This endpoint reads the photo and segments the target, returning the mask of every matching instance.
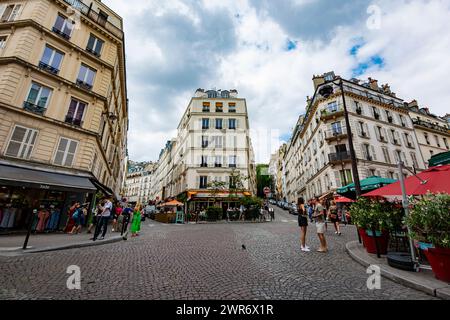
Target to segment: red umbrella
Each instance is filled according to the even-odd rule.
[[[405,179],[406,191],[407,195],[423,195],[429,192],[436,193],[450,193],[450,165],[444,165],[431,168],[418,174],[415,176],[411,176]],[[367,197],[382,196],[386,197],[391,196],[401,196],[402,192],[400,182],[397,182],[362,195]]]
[[[341,196],[342,197],[337,197],[335,200],[336,203],[350,203],[354,202],[354,200]]]

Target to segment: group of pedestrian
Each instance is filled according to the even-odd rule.
[[[326,230],[327,232],[327,222],[328,220],[332,222],[335,228],[335,234],[341,236],[339,215],[336,203],[333,199],[328,209],[324,205],[322,201],[317,197],[308,201],[308,204],[305,204],[305,200],[303,198],[299,198],[297,203],[298,209],[298,223],[301,230],[300,240],[301,244],[301,250],[305,252],[310,252],[310,247],[306,245],[306,237],[309,218],[310,222],[315,222],[316,230],[320,243],[320,248],[316,251],[323,253],[329,252],[325,235]]]
[[[112,220],[112,232],[120,232],[122,236],[128,231],[128,227],[131,222],[130,232],[132,237],[138,236],[141,228],[142,214],[142,205],[138,204],[133,208],[131,205],[124,205],[119,202],[113,203],[112,198],[107,196],[101,199],[93,211],[93,217],[87,229],[87,233],[95,233],[91,239],[93,241],[105,239],[109,222]],[[80,202],[74,201],[71,205],[68,211],[68,219],[64,231],[69,234],[79,234],[87,218],[88,210],[88,204],[81,204]]]

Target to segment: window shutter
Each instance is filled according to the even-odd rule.
[[[357,134],[360,136],[362,136],[361,123],[357,122],[356,123]]]
[[[374,127],[375,131],[377,140],[379,141],[381,140],[380,137],[379,127],[377,126]]]
[[[401,141],[400,136],[398,132],[396,132],[394,133],[399,145],[401,145]]]
[[[365,159],[367,159],[367,155],[365,145],[363,144],[361,144],[361,148],[363,157]]]
[[[0,4],[0,18],[2,17],[4,12],[6,8],[6,4]]]
[[[18,155],[26,133],[27,133],[27,129],[22,127],[16,126],[11,137],[6,153],[6,155],[17,157]]]
[[[388,133],[389,139],[391,143],[394,143],[394,138],[391,130],[389,130]]]
[[[404,162],[407,167],[409,164],[408,160],[407,162],[406,154],[403,152],[401,153],[402,159]]]
[[[66,148],[67,148],[68,140],[64,138],[61,138],[59,143],[55,158],[54,162],[58,165],[62,165]]]
[[[372,136],[370,134],[369,127],[367,123],[364,123],[364,126],[367,137],[368,137]]]
[[[375,151],[375,147],[372,145],[371,144],[372,158],[375,162],[377,159],[376,153]]]
[[[77,146],[77,142],[72,140],[71,140],[68,146],[68,150],[66,153],[66,158],[64,164],[66,166],[72,166]]]
[[[336,186],[339,188],[340,187],[342,187],[340,176],[340,172],[339,171],[335,171]]]
[[[406,147],[408,145],[408,141],[407,138],[406,133],[403,133],[403,139]]]
[[[20,4],[16,4],[14,8],[9,19],[9,21],[14,21],[20,16],[22,9],[23,6]]]
[[[236,129],[239,129],[239,119],[236,119],[235,121]]]
[[[386,142],[387,140],[388,142],[388,131],[384,128],[382,128],[383,136]]]

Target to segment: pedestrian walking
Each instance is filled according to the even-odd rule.
[[[269,208],[269,210],[271,221],[275,220],[275,213],[273,208],[271,208],[273,207]]]
[[[326,210],[323,206],[319,198],[314,199],[314,211],[313,218],[315,218],[316,222],[317,233],[320,241],[320,247],[317,251],[322,253],[326,253],[328,251],[326,239],[324,234],[325,232],[325,228]]]
[[[122,224],[121,234],[123,237],[123,234],[127,231],[131,216],[133,211],[130,207],[131,206],[127,206],[122,212],[123,219]]]
[[[131,231],[132,237],[139,235],[140,228],[141,222],[141,210],[142,208],[140,204],[139,204],[134,208],[132,220]]]
[[[308,223],[308,216],[306,212],[304,199],[302,197],[298,198],[297,206],[298,212],[298,222],[301,232],[300,238],[301,246],[301,251],[308,252],[310,251],[310,249],[306,244],[306,238]]]
[[[333,199],[331,203],[331,205],[328,211],[328,216],[330,220],[333,224],[335,228],[335,234],[339,235],[340,236],[341,234],[340,229],[340,225],[339,220],[338,209],[335,200]]]
[[[93,241],[96,241],[101,231],[102,231],[102,236],[101,234],[100,240],[104,240],[107,230],[108,220],[109,222],[112,213],[113,205],[111,201],[111,197],[105,197],[105,203],[103,207],[101,207],[102,210],[101,215],[96,227],[93,239]]]
[[[75,205],[75,209],[73,215],[72,214],[72,218],[74,221],[74,225],[72,229],[69,233],[72,234],[77,234],[81,232],[81,230],[84,212],[83,214],[83,208],[82,208],[80,203],[78,201]]]
[[[72,201],[71,205],[68,210],[68,215],[65,227],[64,228],[64,232],[66,233],[70,233],[73,229],[75,222],[73,219],[73,215],[76,209],[77,201]]]
[[[114,212],[112,227],[112,232],[119,231],[118,226],[118,220],[120,216],[122,213],[122,207],[121,207],[119,202],[116,202],[116,206]]]
[[[308,216],[310,220],[311,223],[313,223],[313,219],[314,209],[313,200],[310,199],[308,202],[308,209],[307,207],[308,212]]]

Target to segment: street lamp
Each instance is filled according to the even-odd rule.
[[[353,144],[353,140],[351,128],[346,103],[342,77],[337,84],[333,81],[329,81],[333,84],[339,86],[342,95],[344,112],[346,127],[348,134],[349,147],[350,151],[350,155],[352,166],[352,174],[354,178],[356,198],[359,198],[361,195],[361,188],[358,170],[357,165],[357,161],[355,152]],[[325,98],[327,98],[332,95],[334,91],[333,86],[329,85],[325,85],[319,90],[319,94]],[[345,170],[344,175],[345,177]]]

